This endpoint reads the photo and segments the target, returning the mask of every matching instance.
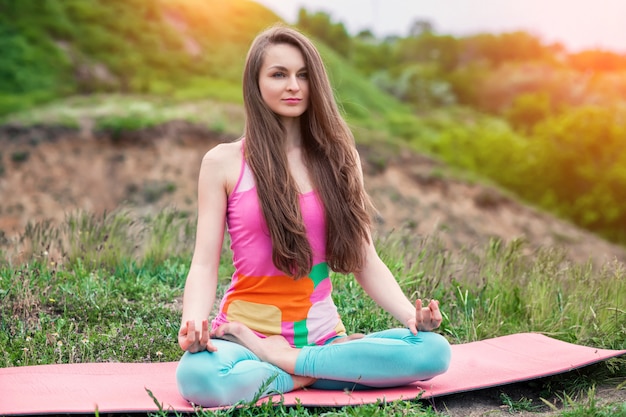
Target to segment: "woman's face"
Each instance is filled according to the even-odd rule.
[[[288,44],[278,44],[269,46],[266,50],[263,63],[259,75],[259,88],[264,101],[272,111],[282,118],[298,118],[307,110],[309,101],[309,90],[308,77],[303,55],[298,48]]]

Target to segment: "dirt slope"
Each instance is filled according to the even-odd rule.
[[[173,122],[166,125],[133,133],[104,134],[53,127],[25,128],[6,126],[0,128],[0,237],[9,238],[21,233],[27,223],[47,219],[60,222],[68,211],[83,210],[94,212],[110,211],[121,206],[132,207],[145,211],[170,206],[195,214],[196,184],[200,161],[205,152],[219,142],[234,139],[212,133],[202,128],[185,123]],[[362,147],[360,151],[364,165],[366,185],[380,213],[376,227],[382,233],[403,228],[422,235],[437,235],[451,249],[484,245],[493,237],[506,241],[523,238],[529,251],[541,246],[560,246],[566,248],[572,259],[579,261],[593,260],[600,262],[615,259],[626,261],[626,250],[551,216],[521,204],[496,189],[442,175],[444,166],[426,157],[405,152],[386,159],[381,167],[379,150]]]

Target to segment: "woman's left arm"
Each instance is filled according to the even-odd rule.
[[[421,299],[416,300],[415,305],[406,297],[397,281],[389,269],[380,258],[377,253],[371,238],[366,248],[366,261],[361,271],[355,273],[355,278],[365,291],[377,304],[410,329],[414,335],[419,331],[430,331],[436,329],[441,324],[442,318],[438,301],[432,299],[428,305],[423,307]]]

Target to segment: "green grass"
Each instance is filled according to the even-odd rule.
[[[563,417],[626,417],[626,402],[619,402],[603,404],[598,400],[595,387],[591,387],[586,392],[582,392],[577,398],[572,398],[569,394],[564,394],[559,397],[559,401],[564,404],[564,408],[559,415]],[[560,411],[553,403],[543,400],[544,404],[554,411]]]
[[[184,121],[203,126],[220,133],[239,134],[243,131],[244,120],[243,107],[238,104],[231,104],[204,98],[195,100],[166,98],[152,95],[99,94],[87,96],[76,96],[57,100],[52,103],[22,112],[17,112],[0,120],[0,124],[15,124],[25,126],[45,125],[50,126],[65,126],[71,128],[79,128],[83,126],[96,132],[108,131],[113,134],[117,132],[132,131],[158,126],[171,121]]]
[[[147,218],[123,211],[97,216],[85,213],[69,214],[62,224],[39,223],[29,225],[21,236],[0,246],[0,367],[61,363],[112,361],[133,362],[177,361],[180,355],[176,337],[180,317],[181,297],[192,251],[195,220],[174,210],[165,210]],[[541,332],[565,341],[604,348],[626,349],[626,314],[620,301],[626,299],[626,272],[623,265],[610,262],[597,269],[590,264],[574,264],[565,260],[562,252],[547,248],[531,256],[525,255],[523,241],[507,245],[495,240],[483,248],[453,253],[445,250],[436,236],[422,237],[395,234],[376,238],[382,258],[410,297],[438,298],[445,313],[441,331],[453,344],[526,331]],[[604,415],[611,410],[623,410],[620,405],[600,405],[590,398],[567,402],[597,385],[626,377],[626,359],[614,359],[578,373],[578,378],[552,378],[542,382],[546,398],[560,396],[570,416]],[[332,409],[309,409],[278,404],[227,410],[215,415],[338,416],[404,415],[438,415],[419,400],[394,403]],[[350,332],[367,332],[401,325],[379,310],[350,276],[335,275],[336,302]],[[232,273],[229,250],[224,248],[220,273],[220,292],[224,290]],[[504,406],[514,410],[537,406],[522,399],[514,400],[506,396],[501,398]]]

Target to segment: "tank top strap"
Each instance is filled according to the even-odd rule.
[[[246,140],[242,139],[242,159],[240,171],[238,179],[236,184],[233,190],[233,194],[244,192],[256,187],[253,174],[250,168],[245,159],[245,153],[244,151],[245,141]]]

